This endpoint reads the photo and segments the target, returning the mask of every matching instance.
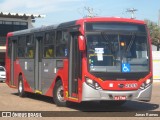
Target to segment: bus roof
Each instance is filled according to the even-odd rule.
[[[114,17],[95,17],[93,18],[84,18],[79,20],[79,21],[90,22],[104,22],[102,21],[107,22],[125,22],[134,23],[141,24],[145,24],[145,22],[141,20],[139,20],[128,18]]]
[[[92,18],[85,18],[81,19],[68,22],[66,22],[58,24],[46,26],[42,26],[37,28],[33,28],[24,30],[17,31],[8,33],[7,36],[9,36],[13,35],[13,36],[32,33],[38,32],[51,30],[65,28],[65,27],[69,27],[79,25],[85,24],[83,23],[87,22],[125,22],[139,24],[145,24],[145,22],[141,20],[138,20],[126,18],[112,17],[96,17]]]

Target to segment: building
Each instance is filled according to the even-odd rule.
[[[43,18],[46,16],[44,15],[29,14],[23,13],[16,13],[4,12],[0,12],[0,66],[4,66],[5,64],[5,59],[6,45],[5,47],[6,40],[6,36],[8,32],[10,32],[26,29],[31,28],[33,27],[32,23],[34,23],[36,18]]]

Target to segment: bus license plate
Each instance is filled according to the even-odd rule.
[[[114,100],[126,100],[126,96],[116,96],[115,95]]]

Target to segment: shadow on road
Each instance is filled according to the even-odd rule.
[[[51,103],[53,103],[53,99],[50,97],[45,96],[37,94],[27,93],[26,94],[25,98],[28,98],[41,101],[49,103],[53,104]],[[19,96],[18,93],[11,93],[14,95]]]
[[[101,104],[98,102],[86,102],[79,104],[74,104],[71,106],[70,107],[70,108],[75,109],[81,111],[101,111],[120,112],[139,111],[148,111],[157,110],[155,109],[159,108],[159,104],[155,104],[142,102],[134,101],[127,101],[126,103],[120,106],[112,105]]]
[[[157,109],[158,107],[159,109],[159,104],[155,104],[148,102],[147,104],[147,102],[131,101],[127,101],[126,103],[121,106],[111,105],[113,106],[105,104],[101,104],[98,102],[83,102],[79,104],[77,103],[70,103],[68,107],[69,108],[73,110],[84,111],[94,111],[92,112],[96,111],[99,112],[97,111],[110,112],[127,112],[132,111],[130,112],[139,111],[153,111]],[[51,97],[48,97],[40,95],[35,94],[27,93],[27,98],[31,99],[38,100],[49,103],[53,104],[53,101]],[[16,93],[11,93],[14,95],[18,96],[18,94]]]

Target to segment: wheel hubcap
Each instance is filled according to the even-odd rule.
[[[64,102],[65,102],[64,97],[63,90],[64,92],[63,87],[64,86],[60,86],[57,91],[57,97],[59,101]]]
[[[22,81],[20,81],[19,84],[19,92],[22,93],[22,87],[23,89],[22,85]]]

